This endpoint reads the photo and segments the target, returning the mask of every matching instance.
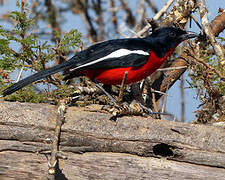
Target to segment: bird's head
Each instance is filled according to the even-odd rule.
[[[166,27],[163,27],[159,28],[152,32],[152,34],[145,39],[149,39],[154,45],[155,52],[160,56],[162,57],[167,52],[171,49],[175,48],[178,44],[185,40],[193,38],[198,37],[198,34],[194,33],[195,32],[186,31],[176,27],[170,26]]]

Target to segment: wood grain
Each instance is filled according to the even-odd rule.
[[[60,141],[60,152],[68,158],[60,159],[60,168],[59,177],[71,179],[146,179],[151,178],[156,179],[198,179],[221,179],[225,178],[225,132],[224,128],[211,126],[190,124],[166,121],[134,116],[118,118],[117,122],[113,122],[109,120],[110,114],[89,111],[85,108],[69,107],[66,114],[65,122],[63,126]],[[46,179],[48,167],[46,155],[50,150],[51,144],[51,140],[54,134],[55,121],[57,112],[57,107],[47,104],[36,104],[0,101],[0,179],[8,179],[18,177],[23,178]]]

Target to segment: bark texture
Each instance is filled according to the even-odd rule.
[[[202,125],[198,125],[166,121],[140,117],[128,117],[118,118],[117,122],[113,122],[109,120],[111,114],[107,114],[96,112],[90,112],[94,107],[84,108],[68,107],[60,139],[60,154],[61,158],[59,162],[59,171],[56,179],[154,179],[225,179],[225,130],[221,127]],[[0,179],[47,179],[48,167],[48,163],[47,156],[51,149],[51,141],[54,134],[54,130],[57,111],[57,107],[46,104],[36,104],[0,101]]]

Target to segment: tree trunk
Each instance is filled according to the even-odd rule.
[[[225,179],[225,130],[221,127],[174,122],[141,117],[124,117],[120,118],[115,122],[109,120],[110,114],[89,111],[93,108],[88,108],[68,107],[60,139],[60,154],[58,179],[167,179]],[[55,123],[57,112],[56,106],[45,104],[37,104],[0,101],[0,179],[47,179],[48,169],[48,154],[51,149],[51,144],[54,133]]]

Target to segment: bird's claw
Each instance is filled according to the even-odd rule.
[[[140,103],[136,101],[132,101],[132,103],[131,104],[125,103],[127,102],[117,105],[119,104],[112,106],[105,106],[104,105],[103,110],[110,112],[113,116],[109,119],[114,121],[119,117],[127,115],[146,116],[147,117],[149,115],[154,115],[154,118],[160,118],[159,116],[160,114],[164,114],[165,116],[165,113],[153,112],[151,109],[144,106]]]

